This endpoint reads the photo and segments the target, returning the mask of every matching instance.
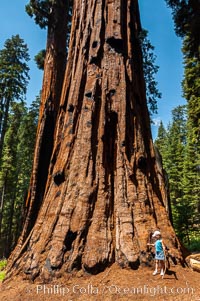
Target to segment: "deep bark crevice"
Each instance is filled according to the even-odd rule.
[[[72,232],[74,231],[69,230],[67,233],[66,237],[64,241],[64,244],[66,248],[65,251],[70,251],[72,247],[72,245],[77,236],[77,232]]]
[[[106,39],[106,43],[108,43],[113,50],[120,54],[124,54],[124,43],[122,39],[117,38],[113,37],[110,37]]]
[[[43,199],[45,188],[46,183],[48,175],[48,169],[52,152],[53,146],[54,124],[55,123],[54,116],[51,112],[46,112],[43,134],[43,139],[41,143],[38,163],[37,180],[38,185],[37,183],[35,194],[35,199],[37,199],[37,202],[34,202],[31,212],[31,219],[28,226],[27,231],[28,234],[31,230],[37,218],[39,210],[40,207]]]

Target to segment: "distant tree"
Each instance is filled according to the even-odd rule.
[[[5,140],[3,149],[2,154],[1,162],[0,179],[0,193],[2,205],[1,218],[0,222],[1,248],[2,255],[7,257],[12,249],[13,238],[12,233],[14,211],[16,195],[16,190],[19,170],[18,170],[16,162],[17,162],[17,146],[19,142],[18,130],[25,110],[23,102],[19,103],[13,102],[11,106],[11,111],[8,117],[8,128],[5,134]]]
[[[166,0],[166,2],[171,9],[175,25],[175,31],[177,35],[183,38],[183,45],[182,50],[184,58],[184,78],[182,83],[183,89],[183,94],[187,101],[187,122],[185,123],[184,144],[184,158],[179,158],[184,160],[181,167],[182,173],[181,175],[177,173],[177,178],[174,183],[179,187],[182,187],[180,200],[174,207],[174,217],[176,220],[176,228],[180,237],[189,244],[192,239],[198,237],[200,233],[198,232],[200,220],[200,201],[199,197],[200,177],[200,104],[200,83],[199,79],[200,69],[200,0]],[[176,147],[180,146],[178,138]],[[172,188],[171,195],[176,191]],[[176,153],[174,153],[174,158],[178,158]],[[167,159],[167,155],[164,161],[166,165]],[[171,148],[171,140],[168,147]],[[169,128],[170,135],[172,128]],[[171,173],[170,164],[168,166]]]
[[[172,123],[170,123],[166,132],[162,124],[161,124],[159,128],[158,137],[155,141],[156,146],[158,147],[161,153],[163,160],[163,164],[168,176],[170,193],[170,198],[172,210],[173,224],[179,237],[184,241],[186,239],[187,241],[189,236],[189,232],[190,216],[194,214],[189,205],[191,197],[186,200],[184,193],[184,180],[183,182],[185,171],[185,161],[187,138],[187,115],[186,106],[179,106],[172,110]]]
[[[30,179],[33,162],[34,149],[35,145],[36,133],[38,122],[39,108],[40,100],[40,96],[38,96],[35,101],[32,102],[30,106],[26,111],[24,115],[20,124],[19,131],[18,129],[19,142],[17,146],[17,153],[16,164],[18,171],[18,176],[16,198],[16,205],[14,214],[15,224],[14,234],[15,233],[14,239],[14,243],[16,243],[20,233],[21,233],[22,227],[26,213],[27,213],[26,202],[25,202],[27,197],[29,184],[30,184]]]
[[[25,213],[25,201],[27,194],[29,184],[32,165],[35,140],[38,116],[39,104],[39,97],[31,105],[28,110],[23,102],[19,103],[13,102],[8,117],[8,127],[5,136],[5,141],[2,154],[2,161],[0,173],[0,198],[1,202],[0,219],[0,256],[7,256],[9,255],[17,240],[22,227]]]
[[[157,87],[157,83],[155,79],[155,76],[158,71],[159,67],[155,65],[156,57],[153,51],[154,51],[154,45],[153,47],[148,37],[148,31],[143,29],[140,32],[140,38],[143,57],[143,69],[145,81],[147,102],[150,114],[157,113],[157,99],[161,99],[161,94],[158,89]]]
[[[168,5],[172,8],[172,13],[175,24],[175,30],[178,36],[183,37],[183,38],[188,37],[189,41],[188,48],[189,52],[192,57],[194,56],[200,59],[199,53],[200,49],[200,34],[199,36],[200,28],[200,1],[198,0],[165,0]]]
[[[183,87],[183,92],[185,97],[187,101],[187,112],[188,116],[187,125],[187,139],[186,156],[184,165],[185,169],[184,176],[184,194],[185,202],[188,202],[188,206],[190,206],[193,214],[190,215],[189,234],[189,238],[190,240],[196,236],[197,238],[200,234],[199,230],[200,228],[200,171],[200,82],[199,78],[200,70],[200,60],[196,57],[192,57],[190,54],[190,40],[187,36],[184,40],[182,49],[184,57],[184,79],[182,83]]]
[[[12,38],[7,39],[2,50],[0,50],[0,156],[1,158],[2,147],[3,149],[4,138],[7,127],[8,115],[10,107],[13,101],[17,100],[22,101],[26,93],[27,86],[29,78],[29,68],[27,64],[29,60],[28,48],[23,39],[18,35],[10,37]]]
[[[165,157],[165,153],[167,149],[168,145],[167,146],[168,142],[168,135],[167,131],[164,126],[162,121],[161,121],[159,126],[158,128],[158,132],[157,137],[154,143],[158,148],[162,155],[163,156]]]
[[[185,152],[184,169],[183,180],[182,178],[183,186],[183,202],[185,210],[185,214],[187,215],[187,234],[186,238],[187,238],[186,242],[189,244],[192,240],[199,237],[200,233],[200,154],[199,149],[200,151],[199,145],[195,141],[196,136],[193,136],[193,132],[189,119],[187,125],[187,143]],[[182,223],[185,224],[185,219]]]
[[[160,181],[161,183],[161,179],[164,183],[164,190],[163,194],[165,195],[165,206],[167,210],[171,222],[173,225],[172,211],[170,197],[169,177],[165,168],[165,163],[167,158],[168,150],[168,133],[164,126],[162,120],[158,128],[158,132],[156,140],[154,142],[154,146],[156,154],[156,160],[160,170],[159,170],[158,174],[159,174]]]
[[[186,135],[186,106],[177,106],[172,112],[172,123],[168,130],[168,144],[166,165],[166,169],[169,177],[170,193],[170,197],[172,205],[173,219],[173,223],[178,234],[181,239],[188,235],[188,212],[184,203],[183,196],[184,195],[183,190],[184,161],[185,159]]]
[[[184,78],[182,83],[183,89],[183,94],[187,101],[189,126],[189,130],[193,132],[190,136],[192,135],[193,139],[193,144],[194,142],[199,150],[200,146],[200,82],[199,78],[200,70],[200,61],[195,57],[191,57],[189,54],[189,44],[190,42],[188,38],[185,38],[182,49],[184,57]],[[198,151],[197,149],[197,153],[199,153]]]

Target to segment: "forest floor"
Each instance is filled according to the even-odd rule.
[[[196,301],[200,300],[200,273],[194,271],[189,268],[183,268],[180,266],[173,266],[168,270],[163,279],[159,274],[155,276],[152,275],[153,268],[141,268],[137,270],[123,269],[114,264],[111,268],[106,269],[105,271],[94,276],[86,274],[80,271],[74,276],[67,274],[65,278],[61,278],[46,285],[38,280],[33,283],[28,282],[19,277],[13,279],[0,284],[0,301],[77,301],[93,301],[138,300],[145,301],[143,300],[174,301]]]

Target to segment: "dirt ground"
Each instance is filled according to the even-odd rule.
[[[96,276],[85,274],[81,271],[74,275],[66,274],[65,278],[61,278],[48,284],[44,284],[38,280],[33,283],[26,281],[19,277],[2,283],[0,286],[0,300],[3,301],[58,301],[64,300],[69,301],[86,301],[100,300],[104,301],[127,300],[156,300],[163,301],[167,300],[171,301],[195,301],[200,300],[200,273],[193,271],[189,268],[183,268],[179,266],[173,266],[165,275],[163,280],[160,275],[152,276],[153,268],[142,268],[138,270],[122,269],[116,265],[112,266]]]

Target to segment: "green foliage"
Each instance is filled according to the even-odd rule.
[[[149,109],[150,113],[157,113],[157,99],[161,99],[161,94],[158,90],[157,85],[157,83],[155,79],[155,76],[158,71],[159,67],[155,65],[156,57],[153,52],[154,48],[151,44],[148,38],[148,31],[143,29],[140,33],[140,38],[143,57],[143,67],[144,77],[146,85],[146,92],[147,102]]]
[[[175,30],[177,35],[183,38],[183,46],[182,50],[184,57],[184,78],[182,84],[183,90],[183,94],[187,101],[187,119],[184,123],[180,115],[173,119],[172,125],[168,127],[167,151],[165,152],[161,149],[165,166],[169,175],[170,189],[170,195],[172,203],[174,225],[179,236],[189,247],[195,237],[199,237],[200,231],[200,153],[200,81],[199,77],[200,71],[200,58],[199,54],[200,48],[200,1],[194,0],[166,0],[166,3],[171,7],[173,17],[175,24]]]
[[[4,270],[7,264],[7,260],[6,259],[2,259],[1,261],[0,259],[0,271]]]
[[[175,30],[177,35],[181,37],[186,37],[186,35],[189,39],[188,50],[190,54],[190,56],[199,58],[200,44],[200,33],[199,35],[200,29],[200,1],[198,0],[165,0],[169,7],[171,7],[172,11],[173,18],[175,23]]]
[[[0,259],[0,281],[3,281],[5,277],[6,274],[5,269],[7,264],[7,260],[6,259],[2,259],[1,261]]]
[[[6,275],[5,271],[0,271],[0,281],[3,281]]]
[[[28,3],[25,7],[27,13],[30,17],[34,18],[35,23],[39,25],[41,29],[42,28],[46,28],[51,24],[55,23],[57,16],[55,16],[53,12],[53,8],[57,5],[61,5],[62,7],[62,2],[59,3],[59,1],[53,0],[30,0],[29,5]],[[66,12],[70,17],[71,15],[72,8],[73,2],[73,0],[64,0],[67,1],[68,8]],[[70,28],[70,23],[69,26]]]
[[[31,105],[29,109],[27,109],[24,103],[13,103],[8,119],[8,127],[5,136],[5,141],[2,153],[0,175],[0,198],[2,203],[0,215],[1,215],[0,224],[0,256],[4,256],[7,257],[14,246],[21,231],[24,217],[24,206],[30,179],[32,165],[38,115],[39,107],[39,96]]]
[[[18,168],[16,167],[17,151],[17,145],[19,142],[18,131],[22,118],[23,113],[25,108],[23,104],[13,103],[12,106],[12,110],[9,116],[8,127],[7,131],[6,131],[4,144],[1,161],[0,182],[0,192],[5,192],[2,193],[3,205],[3,213],[1,223],[1,240],[2,238],[1,247],[5,246],[2,255],[7,256],[9,252],[10,245],[12,244],[12,240],[11,236],[14,211],[14,206],[16,191],[16,187],[18,176]]]
[[[46,52],[46,50],[42,49],[44,50],[38,51],[40,52],[36,55],[35,55],[34,59],[37,65],[38,69],[43,70],[44,70],[44,64]]]
[[[197,152],[197,147],[192,141],[190,134],[191,133],[189,127],[187,106],[179,106],[172,111],[172,122],[166,130],[161,122],[158,132],[158,136],[155,142],[156,146],[158,147],[163,159],[163,164],[168,176],[170,192],[170,198],[172,210],[173,224],[179,237],[184,243],[189,244],[194,237],[198,237],[200,226],[200,217],[199,213],[200,209],[200,201],[199,197],[200,193],[200,170],[196,167],[199,166],[199,152]]]
[[[157,140],[156,138],[155,143],[155,145],[159,150],[161,154],[165,154],[166,153],[168,148],[167,141],[167,136],[168,134],[161,120],[158,130]]]
[[[26,11],[30,17],[33,17],[36,24],[37,24],[42,28],[48,27],[47,26],[48,24],[51,11],[52,4],[56,1],[54,0],[30,0],[30,3],[26,5]]]
[[[188,116],[190,124],[190,128],[193,141],[192,142],[198,145],[200,144],[200,89],[200,76],[199,78],[200,70],[200,61],[195,57],[191,57],[189,54],[188,45],[190,42],[187,37],[184,40],[183,46],[182,50],[184,55],[184,64],[185,68],[184,73],[184,79],[182,84],[183,88],[184,96],[188,102]]]
[[[194,236],[193,239],[192,237],[189,243],[186,243],[186,246],[189,251],[194,252],[199,252],[200,248],[200,238],[198,237],[195,238]]]
[[[189,229],[190,233],[199,233],[200,223],[200,147],[199,143],[195,143],[194,134],[191,127],[190,120],[188,117],[187,128],[187,143],[185,151],[184,168],[184,175],[182,180],[183,184],[183,199],[189,209],[188,211]]]
[[[184,200],[188,205],[190,212],[194,212],[188,217],[189,221],[189,231],[195,235],[199,235],[200,221],[200,80],[199,76],[200,72],[200,59],[196,56],[191,56],[190,46],[191,40],[188,36],[185,36],[182,49],[184,57],[184,79],[182,83],[184,95],[187,101],[188,118],[187,123],[187,142],[185,159],[184,164],[184,175],[183,179],[184,195]]]
[[[7,39],[2,50],[0,50],[0,93],[5,99],[9,98],[10,99],[24,99],[22,98],[25,94],[29,78],[29,68],[27,64],[29,60],[28,47],[20,37],[19,35],[15,35],[11,39]]]
[[[23,101],[25,95],[28,82],[29,78],[29,68],[27,64],[29,60],[28,47],[20,37],[17,35],[11,38],[6,40],[4,47],[0,52],[0,160],[1,158],[1,154],[4,142],[5,133],[7,129],[7,124],[10,107],[14,101]]]
[[[173,215],[173,223],[179,234],[184,232],[182,228],[183,225],[182,220],[184,213],[180,211],[185,207],[182,207],[182,187],[183,167],[185,148],[185,127],[186,123],[185,110],[185,106],[179,106],[172,111],[172,124],[168,128],[167,142],[166,153],[165,152],[166,158],[164,161],[164,167],[168,174],[169,179],[170,191],[170,197]],[[187,223],[186,217],[184,216],[185,223]]]

